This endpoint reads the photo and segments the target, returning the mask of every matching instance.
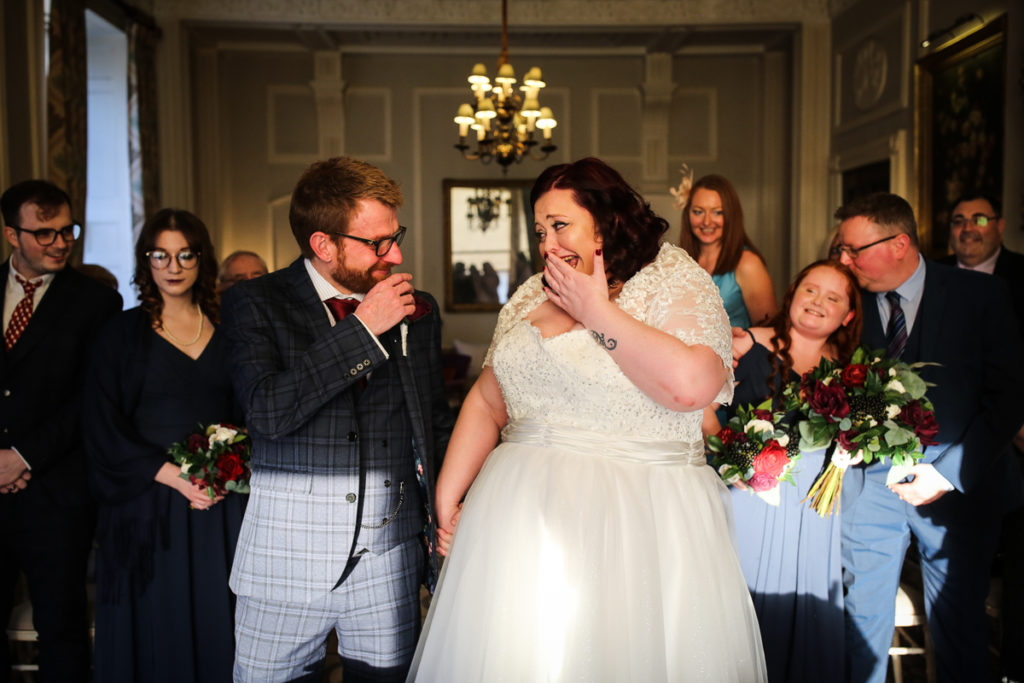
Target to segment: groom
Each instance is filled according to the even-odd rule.
[[[390,272],[403,261],[400,246],[406,231],[396,220],[402,198],[397,184],[372,165],[350,158],[336,158],[314,164],[302,175],[292,195],[289,220],[303,256],[286,269],[236,285],[224,295],[223,325],[232,343],[232,375],[253,441],[252,493],[238,543],[230,584],[237,595],[235,681],[318,680],[328,632],[336,630],[345,681],[403,681],[414,651],[420,623],[419,586],[434,566],[426,551],[433,546],[432,499],[434,475],[450,435],[452,420],[445,396],[440,363],[440,318],[432,296],[412,290],[411,275]]]

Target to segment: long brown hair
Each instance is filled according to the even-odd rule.
[[[159,235],[166,231],[176,231],[183,235],[191,250],[198,255],[198,276],[192,288],[192,301],[198,304],[203,313],[215,324],[219,322],[219,305],[216,295],[217,258],[206,226],[198,217],[188,211],[169,208],[160,210],[144,224],[135,246],[135,269],[133,281],[139,292],[141,308],[148,314],[155,327],[160,328],[162,324],[163,300],[153,278],[150,264],[146,253],[154,249]]]
[[[763,256],[746,235],[744,225],[743,210],[737,193],[730,181],[721,175],[713,174],[702,177],[694,183],[682,212],[682,228],[680,238],[680,246],[687,251],[694,260],[698,260],[702,245],[694,236],[689,214],[693,199],[698,189],[704,189],[717,193],[721,201],[723,216],[722,247],[712,274],[716,275],[735,271],[745,247],[763,261]]]
[[[830,268],[841,274],[846,280],[850,309],[854,314],[847,325],[841,325],[828,337],[827,342],[835,350],[836,360],[843,365],[848,363],[860,340],[863,319],[860,292],[856,278],[846,265],[834,260],[818,260],[803,268],[787,289],[781,308],[771,320],[769,325],[775,330],[770,341],[773,353],[771,360],[772,372],[768,380],[768,387],[774,387],[778,378],[778,386],[783,386],[793,367],[793,360],[789,352],[792,345],[790,309],[797,290],[802,282],[813,269],[820,267]]]

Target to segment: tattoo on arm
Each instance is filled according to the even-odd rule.
[[[596,331],[591,331],[593,337],[599,344],[608,350],[614,350],[617,346],[617,340],[610,338],[606,339],[604,334]]]

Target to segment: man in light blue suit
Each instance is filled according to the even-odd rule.
[[[842,505],[844,582],[847,587],[847,679],[884,683],[893,629],[895,597],[905,551],[913,534],[920,552],[925,599],[940,681],[973,681],[986,679],[987,635],[984,606],[1001,513],[1021,500],[1020,477],[1006,449],[1024,414],[1024,379],[1020,367],[1021,341],[1005,285],[994,278],[926,261],[920,254],[913,211],[904,199],[885,192],[854,200],[837,211],[840,258],[858,277],[864,299],[864,345],[884,349],[908,362],[925,361],[936,363],[922,369],[939,426],[938,445],[927,447],[924,458],[903,482],[886,486],[887,465],[852,468],[847,474]]]
[[[336,158],[315,164],[302,175],[293,193],[289,221],[304,256],[280,271],[235,285],[224,296],[222,319],[233,348],[233,378],[253,441],[251,494],[236,552],[230,584],[238,596],[235,631],[236,642],[235,681],[318,681],[329,631],[336,631],[346,681],[403,681],[412,657],[420,625],[419,585],[437,570],[431,554],[435,531],[430,515],[435,472],[454,424],[445,395],[440,360],[440,319],[434,298],[411,287],[411,275],[390,272],[403,261],[400,245],[406,231],[396,220],[402,197],[397,185],[374,166],[349,158]]]

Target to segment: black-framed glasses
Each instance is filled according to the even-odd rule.
[[[166,269],[170,264],[172,256],[166,251],[158,249],[149,251],[145,254],[148,259],[150,265],[153,269],[160,270]],[[193,269],[197,267],[199,254],[190,250],[183,250],[174,254],[174,258],[182,269],[187,270]]]
[[[834,258],[838,258],[845,252],[851,259],[856,259],[864,250],[893,239],[903,233],[896,233],[859,247],[851,247],[847,245],[837,245],[830,250],[830,255]]]
[[[988,216],[982,213],[976,213],[968,217],[960,215],[954,217],[950,222],[950,227],[956,229],[962,229],[969,223],[979,227],[986,227],[992,221],[998,220],[999,216]]]
[[[9,226],[19,233],[27,233],[33,235],[35,239],[40,246],[48,246],[54,243],[58,234],[67,242],[71,242],[78,239],[81,234],[81,224],[74,223],[58,229],[50,228],[43,228],[32,230],[27,229],[14,225]]]
[[[359,237],[343,233],[327,233],[334,235],[354,240],[374,248],[377,256],[382,257],[388,253],[393,245],[401,245],[407,230],[405,226],[400,226],[398,231],[390,236],[376,240]]]

